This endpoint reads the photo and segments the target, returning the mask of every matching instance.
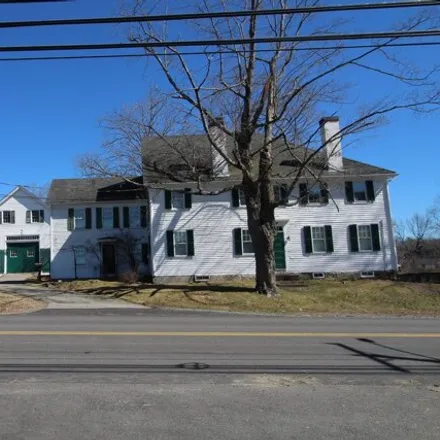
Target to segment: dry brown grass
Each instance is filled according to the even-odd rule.
[[[45,303],[41,301],[30,298],[17,295],[8,294],[4,293],[0,293],[0,314],[17,314],[31,312],[40,310],[45,307]]]
[[[440,285],[432,284],[417,284],[378,280],[363,280],[351,281],[323,280],[298,282],[290,285],[280,286],[280,298],[270,299],[252,292],[252,282],[246,281],[223,283],[210,283],[171,285],[163,285],[139,284],[129,285],[118,282],[87,280],[55,284],[56,288],[90,294],[121,298],[131,302],[151,307],[166,307],[276,313],[360,314],[421,315],[440,316]]]

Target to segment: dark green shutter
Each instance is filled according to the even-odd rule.
[[[238,207],[240,206],[239,195],[239,189],[235,187],[236,188],[233,188],[231,192],[232,200],[232,206],[234,207]]]
[[[91,229],[92,227],[92,209],[90,208],[86,208],[85,211],[85,228],[87,229]]]
[[[326,204],[328,204],[329,200],[329,193],[327,183],[326,185],[325,183],[321,185],[320,193],[321,199],[321,203]]]
[[[140,209],[140,217],[141,215],[140,221],[142,229],[147,227],[147,206],[141,206]]]
[[[130,214],[129,207],[123,207],[123,227],[125,228],[129,228],[130,226]]]
[[[10,211],[10,214],[11,224],[15,224],[15,211]]]
[[[170,257],[174,257],[174,232],[171,230],[167,230],[166,233],[166,238],[167,252],[167,256]]]
[[[289,198],[288,190],[289,188],[287,184],[283,184],[280,186],[280,190],[281,200],[285,205],[288,201],[288,196]]]
[[[67,228],[70,232],[71,231],[74,229],[74,210],[73,208],[69,208],[68,211]]]
[[[187,209],[191,209],[192,205],[192,198],[191,189],[187,188],[185,190],[184,198],[185,208]]]
[[[40,210],[40,223],[44,223],[44,210]]]
[[[307,188],[307,184],[305,183],[300,183],[299,186],[299,204],[302,205],[306,205],[308,201]]]
[[[96,227],[97,229],[101,229],[103,225],[102,224],[102,208],[96,208]]]
[[[171,210],[172,208],[172,200],[171,191],[167,190],[164,191],[165,203],[165,209],[167,210]]]
[[[0,211],[0,224],[2,224],[2,221],[3,213],[4,212]]]
[[[310,226],[307,226],[303,228],[304,238],[304,244],[305,252],[306,254],[310,254],[313,253],[312,239],[311,228]]]
[[[350,251],[353,252],[359,252],[358,235],[357,229],[357,225],[353,224],[354,225],[349,225],[349,231],[350,247]]]
[[[148,264],[149,262],[149,244],[145,243],[142,243],[142,261],[144,264]]]
[[[237,228],[235,229],[234,230],[234,247],[235,255],[241,255],[243,254],[242,243],[242,232],[241,228]]]
[[[26,223],[31,223],[31,212],[32,211],[28,210],[26,212]]]
[[[325,228],[326,248],[326,252],[330,253],[334,252],[333,238],[332,233],[332,227],[331,225],[327,225],[323,228]]]
[[[366,183],[367,201],[373,202],[375,200],[375,196],[374,185],[373,181],[369,180],[368,180],[364,183]]]
[[[370,227],[371,227],[372,241],[373,251],[380,251],[381,249],[380,240],[379,229],[379,225],[377,224],[371,224]]]
[[[50,249],[40,249],[40,257],[39,261],[42,265],[42,272],[47,273],[51,272],[50,271]]]
[[[345,182],[346,201],[349,203],[353,203],[354,201],[353,182],[349,181]]]
[[[113,207],[113,227],[115,228],[119,228],[120,226],[119,209],[119,207]]]
[[[188,230],[186,231],[187,235],[187,255],[189,256],[193,256],[195,255],[194,248],[194,231],[192,230]]]
[[[4,272],[4,264],[5,256],[5,252],[4,250],[0,250],[0,274],[3,274]]]

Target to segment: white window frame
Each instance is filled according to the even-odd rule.
[[[187,232],[188,231],[184,230],[173,231],[173,236],[174,256],[177,257],[187,257],[188,255],[188,243]],[[185,252],[183,253],[179,253],[177,252],[177,248],[178,244],[180,246],[184,245],[185,247]],[[178,243],[177,237],[184,237],[184,241],[179,241]]]
[[[313,254],[325,254],[327,251],[327,242],[325,234],[325,227],[323,226],[311,226],[311,232],[312,250]],[[315,250],[315,240],[323,241],[324,245],[324,250]],[[322,230],[323,235],[322,238],[317,238],[315,239],[313,235],[314,230]]]
[[[16,250],[12,249],[10,249],[9,252],[9,257],[12,258],[17,258],[18,256],[18,254]]]
[[[140,228],[141,226],[141,222],[140,207],[138,206],[130,206],[129,209],[129,222],[130,228]]]
[[[246,243],[250,243],[253,247],[251,236],[249,230],[245,229],[242,229],[241,232],[242,255],[254,255],[254,250],[251,251],[253,252],[249,252],[245,251],[245,247],[244,244]],[[246,235],[246,239],[245,241],[245,237]]]
[[[368,202],[367,185],[365,181],[354,181],[353,184],[353,198],[354,202],[363,203],[364,203]],[[360,190],[356,191],[356,186],[360,187],[361,186],[363,187],[362,192],[364,193],[364,197],[366,197],[362,199],[358,199],[356,196],[356,192],[360,193],[361,192]]]
[[[86,222],[85,215],[85,208],[74,208],[74,229],[85,229]],[[32,218],[32,213],[31,216]]]
[[[274,185],[273,187],[274,197],[274,201],[275,203],[279,203],[282,199],[282,186],[280,185]]]
[[[373,252],[373,240],[371,226],[370,224],[359,224],[361,225],[357,225],[357,235],[359,252]],[[371,249],[362,249],[361,246],[361,239],[360,228],[368,228],[369,232],[370,248]]]
[[[171,205],[172,209],[185,209],[185,194],[184,192],[176,191],[171,191]]]
[[[29,258],[34,258],[35,256],[35,250],[33,249],[27,249],[26,253],[26,257]],[[31,252],[31,256],[30,254]]]
[[[74,248],[74,254],[75,262],[76,266],[84,266],[87,264],[86,251],[85,247],[83,246],[78,246]]]
[[[14,210],[6,210],[1,212],[2,218],[2,222],[3,224],[15,224],[15,221],[14,222],[11,222],[11,218],[14,217],[14,220],[15,220],[15,212]],[[9,215],[9,221],[5,221],[5,216],[4,218],[5,213],[8,213]],[[14,214],[12,214],[13,212]]]
[[[114,226],[114,216],[113,207],[102,207],[102,225],[103,229],[112,229]],[[107,216],[106,213],[111,213]],[[107,220],[108,224],[105,224]]]

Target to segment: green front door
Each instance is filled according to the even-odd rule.
[[[36,272],[35,264],[39,259],[39,243],[11,243],[7,245],[7,273],[19,273]]]
[[[274,245],[275,265],[277,270],[282,270],[286,269],[285,247],[284,238],[284,233],[282,227],[277,227],[277,233],[275,238]]]

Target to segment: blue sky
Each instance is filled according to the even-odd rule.
[[[150,84],[162,82],[157,70],[142,59],[114,59],[110,60],[94,60],[0,63],[0,143],[1,147],[0,182],[43,185],[52,179],[80,176],[74,161],[79,155],[97,149],[104,138],[98,121],[110,112],[140,100],[147,95]],[[365,134],[355,145],[346,149],[345,154],[349,157],[397,171],[400,175],[391,185],[393,215],[399,219],[428,207],[440,193],[439,151],[438,126],[440,122],[440,113],[418,115],[402,112],[391,115],[388,124]],[[110,25],[106,26],[2,30],[0,34],[0,45],[41,44],[88,42],[123,41],[123,34],[120,28]],[[59,4],[27,5],[0,5],[1,21],[36,19],[117,15],[120,0],[78,0]],[[386,94],[390,86],[389,81],[348,72],[346,79],[356,85],[353,92],[359,106],[367,96]],[[364,30],[387,29],[406,12],[389,12],[363,13]],[[408,49],[408,56],[422,67],[439,56],[439,47],[427,49]],[[0,194],[7,193],[11,188],[0,184]],[[340,116],[344,122],[344,112],[350,111],[347,106]],[[328,4],[341,2],[327,0]]]

